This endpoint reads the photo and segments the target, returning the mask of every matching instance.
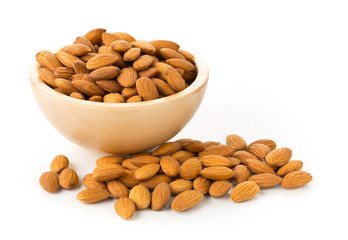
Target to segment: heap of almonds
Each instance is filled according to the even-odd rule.
[[[66,95],[83,100],[112,103],[137,102],[156,99],[168,96],[181,91],[187,87],[195,80],[197,73],[194,56],[187,51],[179,50],[180,46],[175,42],[167,40],[159,40],[147,41],[137,40],[129,34],[123,32],[107,33],[105,29],[97,28],[88,32],[83,36],[77,37],[73,44],[64,47],[54,54],[48,51],[41,51],[36,54],[36,59],[40,66],[38,72],[40,79],[55,90]]]
[[[72,189],[78,184],[79,180],[78,176],[75,170],[69,168],[69,161],[67,157],[63,155],[57,155],[52,161],[50,167],[50,171],[45,172],[41,175],[39,180],[40,184],[45,191],[53,193],[59,188],[59,184],[62,188],[67,189]]]
[[[291,160],[292,152],[289,148],[283,147],[277,149],[274,141],[267,139],[257,140],[248,145],[239,135],[229,135],[226,139],[226,145],[211,141],[205,142],[189,139],[181,139],[174,142],[168,142],[161,145],[152,152],[145,152],[129,156],[115,155],[101,157],[96,162],[97,166],[92,173],[86,175],[83,180],[83,185],[87,188],[78,193],[77,199],[86,203],[93,203],[101,201],[107,198],[111,195],[118,200],[115,203],[115,210],[118,215],[125,219],[131,218],[137,209],[144,209],[150,206],[154,210],[161,210],[169,203],[171,196],[175,196],[170,206],[176,211],[183,211],[193,207],[199,203],[205,194],[215,197],[221,197],[225,195],[232,189],[230,196],[234,202],[243,202],[252,198],[263,188],[273,187],[280,184],[284,188],[294,188],[302,186],[310,182],[313,178],[310,174],[301,170],[303,165],[302,161],[296,160]]]

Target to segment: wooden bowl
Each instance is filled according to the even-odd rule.
[[[34,63],[30,70],[29,76],[33,93],[41,110],[52,125],[64,136],[73,142],[84,147],[109,153],[115,153],[128,154],[140,152],[150,149],[167,141],[176,135],[190,120],[197,110],[203,98],[207,86],[208,76],[208,68],[202,60],[195,56],[198,73],[196,80],[187,88],[180,92],[164,98],[148,101],[136,103],[112,103],[94,102],[76,99],[62,94],[55,91],[46,85],[38,76],[37,68],[38,64]]]

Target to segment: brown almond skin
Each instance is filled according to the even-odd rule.
[[[149,55],[141,55],[138,59],[133,62],[133,68],[137,71],[142,71],[150,67],[153,62],[153,58]]]
[[[130,199],[135,203],[136,209],[140,209],[139,210],[147,208],[150,204],[151,198],[149,190],[145,187],[141,185],[136,185],[138,186],[133,187],[130,192],[129,195],[129,199]]]
[[[180,46],[176,43],[172,41],[166,40],[153,40],[149,42],[149,43],[155,47],[157,53],[160,52],[161,49],[165,48],[169,48],[174,50],[177,51],[179,50]]]
[[[115,164],[104,164],[99,166],[98,166],[94,169],[93,174],[93,179],[97,181],[102,182],[113,180],[119,178],[125,171],[125,170],[121,165]]]
[[[136,209],[134,202],[127,197],[124,197],[119,199],[115,202],[114,206],[116,213],[122,218],[126,220],[130,219],[134,214]]]
[[[266,173],[264,174],[259,174],[251,176],[248,181],[252,181],[256,183],[257,183],[260,188],[267,188],[275,186],[281,183],[282,182],[282,178],[278,176],[273,174]]]
[[[49,171],[48,172],[44,172],[40,177],[39,182],[42,188],[46,191],[52,193],[56,191],[58,189],[59,185],[59,181],[58,176],[55,172]]]
[[[92,178],[93,174],[90,173],[90,174],[85,175],[82,182],[83,182],[83,185],[87,188],[96,188],[107,189],[107,187],[105,183],[96,181]]]
[[[164,96],[169,96],[175,94],[175,92],[169,85],[169,84],[162,80],[157,78],[152,78],[152,80],[154,83],[158,91],[158,92]],[[139,74],[140,76],[140,73]]]
[[[37,53],[35,57],[40,66],[41,66],[48,69],[48,70],[53,71],[57,67],[61,67],[63,66],[56,56],[56,55],[48,51],[41,51]]]
[[[105,53],[106,54],[100,54],[96,55],[87,61],[86,66],[87,69],[92,70],[100,68],[106,66],[111,65],[115,63],[119,60],[119,57],[117,56],[118,55]]]
[[[136,95],[138,95],[138,93],[136,87],[126,87],[121,91],[121,95],[126,99],[128,99]]]
[[[80,93],[78,92],[74,92],[70,94],[70,97],[77,98],[75,99],[85,100],[84,96]]]
[[[56,78],[70,79],[71,76],[75,74],[75,73],[74,69],[69,68],[65,67],[56,67],[53,72]]]
[[[228,167],[232,167],[232,163],[231,160],[225,157],[218,155],[207,155],[202,157],[201,156],[200,160],[203,166],[206,167],[215,167],[219,166]]]
[[[99,166],[105,164],[120,164],[128,157],[121,155],[109,155],[107,156],[103,156],[96,160],[96,165]]]
[[[147,180],[139,182],[139,186],[140,185],[147,187],[147,188],[152,191],[159,183],[165,182],[169,184],[172,180],[172,178],[166,175],[162,174],[159,174]]]
[[[85,45],[91,49],[94,54],[96,51],[92,43],[86,38],[82,36],[78,37],[77,37],[75,41],[74,40],[73,44],[81,44]]]
[[[66,79],[60,78],[56,78],[55,81],[56,86],[61,90],[64,94],[69,95],[74,92],[79,92],[79,90],[77,90],[71,82],[71,81]]]
[[[157,89],[155,85],[151,79],[146,77],[140,77],[136,82],[136,88],[139,96],[145,101],[156,99],[159,97]]]
[[[180,165],[176,159],[172,157],[168,156],[163,156],[160,161],[160,165],[163,172],[168,176],[172,177],[176,177],[179,173],[180,169]]]
[[[129,161],[139,167],[141,167],[148,164],[158,164],[160,162],[160,158],[159,157],[146,155],[147,156],[139,156],[130,158]]]
[[[87,32],[84,36],[84,37],[90,41],[93,45],[98,44],[98,45],[102,43],[102,34],[106,32],[106,29],[102,28],[96,28]]]
[[[273,150],[266,156],[265,161],[267,164],[275,166],[282,166],[288,162],[291,158],[292,154],[292,150],[286,147],[281,147],[283,148],[280,148]]]
[[[182,179],[178,179],[170,183],[169,184],[169,185],[171,192],[172,195],[176,195],[184,191],[192,189],[193,185],[193,183],[189,180]]]
[[[90,78],[91,76],[95,81],[112,79],[119,75],[120,71],[120,70],[118,67],[114,66],[106,66],[94,70],[89,74]]]
[[[185,179],[190,180],[194,179],[198,177],[199,173],[202,169],[202,165],[200,161],[196,159],[190,159],[186,161],[180,166],[180,170],[179,173],[181,178]]]
[[[251,181],[246,181],[237,185],[232,189],[231,194],[231,199],[235,202],[241,202],[249,200],[253,198],[260,190],[260,188],[255,182]]]
[[[276,143],[272,140],[268,139],[262,139],[255,141],[251,143],[247,146],[246,150],[249,151],[250,147],[255,144],[259,144],[258,143],[267,145],[271,150],[271,151],[276,149],[277,147]]]
[[[102,42],[103,42],[105,46],[109,47],[111,46],[113,42],[120,40],[122,40],[122,39],[119,35],[111,33],[106,33],[106,32],[102,34]]]
[[[80,60],[79,58],[73,55],[62,51],[58,51],[57,53],[56,51],[56,56],[63,65],[69,68],[73,68],[73,65],[74,61],[79,60]]]
[[[73,86],[81,92],[91,97],[96,95],[103,96],[105,95],[105,91],[99,87],[96,83],[84,80],[76,80],[72,81]]]
[[[284,188],[290,189],[300,187],[309,183],[313,179],[311,175],[307,172],[303,171],[295,171],[287,174],[283,179],[281,185]]]
[[[178,52],[184,56],[186,60],[194,64],[195,63],[195,59],[193,55],[187,51],[182,50],[178,50]]]
[[[141,102],[142,100],[140,96],[136,95],[134,96],[133,96],[127,99],[126,102],[126,103],[130,103]]]
[[[128,68],[123,68],[120,73],[118,77],[117,76],[117,80],[121,86],[126,87],[133,87],[136,82],[138,78],[138,75],[136,71],[133,67],[126,67]]]
[[[151,208],[156,211],[158,211],[162,209],[169,203],[171,195],[171,191],[169,186],[168,183],[162,182],[156,186],[152,194]]]
[[[272,167],[259,160],[252,159],[248,159],[247,161],[246,159],[246,165],[254,172],[258,174],[266,173],[275,174],[275,172],[272,168]]]
[[[152,68],[148,68],[145,70],[138,72],[139,77],[147,77],[152,78],[156,76],[158,72],[159,71],[155,68],[151,67]]]
[[[114,93],[120,93],[123,89],[123,88],[117,81],[111,80],[102,80],[100,81],[96,81],[96,84],[102,89],[107,92]]]
[[[137,41],[131,43],[132,46],[135,47],[140,48],[142,53],[146,54],[153,55],[156,51],[155,47],[148,42],[144,41],[137,40]]]
[[[89,188],[84,190],[83,190],[78,193],[77,198],[79,201],[90,204],[93,203],[99,202],[109,197],[110,195],[110,194],[107,190],[99,188]]]
[[[126,169],[131,170],[135,170],[139,169],[139,167],[130,162],[128,158],[126,161],[125,159],[122,163],[122,167],[123,165]]]
[[[181,54],[175,50],[168,48],[161,48],[160,51],[161,56],[165,59],[167,60],[168,59],[174,58],[181,59],[185,59],[185,57]]]
[[[247,146],[247,144],[244,139],[240,136],[235,134],[231,134],[226,137],[226,144],[237,150],[242,150],[246,148]]]
[[[227,180],[233,177],[234,173],[232,169],[225,167],[207,167],[209,168],[205,168],[199,172],[200,175],[208,179],[217,181],[220,180]]]
[[[128,42],[124,40],[118,40],[114,41],[111,45],[111,47],[114,51],[122,53],[126,52],[133,47],[132,46],[129,42]]]
[[[117,93],[110,93],[106,94],[103,98],[103,102],[108,103],[124,103],[125,101],[125,100],[122,96],[121,94]]]
[[[143,166],[136,170],[134,175],[135,179],[140,180],[138,181],[143,181],[149,179],[155,175],[159,170],[160,169],[160,165],[158,164],[150,164]]]
[[[167,142],[165,143],[164,143],[158,147],[153,151],[152,155],[157,156],[171,155],[172,154],[180,150],[181,149],[181,145],[179,143],[175,142]]]
[[[177,71],[172,67],[168,65],[165,69],[164,72],[164,77],[169,85],[175,92],[179,92],[186,88],[185,81]]]
[[[222,144],[220,145],[213,145],[204,149],[204,150],[198,153],[199,157],[202,157],[208,155],[218,155],[228,157],[232,156],[235,152],[235,149],[227,145],[222,145]]]
[[[128,188],[132,188],[138,184],[139,184],[139,181],[135,179],[134,174],[135,170],[125,170],[124,174],[116,180],[124,184]]]
[[[259,158],[264,159],[271,150],[267,145],[258,143],[259,144],[254,144],[250,147],[248,151],[253,154]]]
[[[126,53],[125,51],[123,58],[125,62],[126,61],[129,62],[134,61],[139,57],[141,53],[141,49],[139,48],[133,48],[129,49]]]
[[[50,169],[52,172],[59,173],[64,169],[68,167],[69,165],[69,161],[67,157],[63,155],[57,155],[52,161],[50,165]]]
[[[79,179],[77,174],[76,171],[70,168],[65,168],[60,174],[59,179],[59,183],[63,188],[67,189],[71,189],[75,187],[79,182]]]
[[[200,203],[200,202],[203,198],[203,194],[199,191],[195,190],[189,190],[181,193],[174,198],[171,205],[172,209],[176,211],[184,211],[189,209],[195,206]]]
[[[236,166],[241,163],[241,161],[233,157],[228,157],[228,159],[229,159],[231,163],[231,167],[232,167]]]
[[[193,187],[194,189],[199,191],[203,193],[201,194],[207,194],[212,183],[211,182],[211,181],[203,177],[197,177],[193,182]]]
[[[127,33],[123,32],[114,32],[113,34],[120,36],[123,40],[125,40],[130,43],[133,42],[137,41],[136,40],[134,37]]]
[[[219,145],[222,143],[215,141],[207,141],[203,143],[205,148],[215,145]]]
[[[205,148],[203,142],[202,142],[198,140],[189,140],[191,141],[187,141],[184,145],[184,149],[191,152],[200,152],[204,150]]]
[[[232,183],[228,181],[216,181],[210,186],[209,190],[209,194],[214,197],[221,197],[227,194],[232,187]]]
[[[252,159],[259,160],[256,156],[246,151],[238,151],[236,152],[231,156],[237,159],[243,163],[244,164],[246,164],[246,160],[248,159]]]
[[[299,160],[292,160],[287,163],[280,168],[278,169],[277,174],[278,175],[282,177],[286,175],[291,172],[295,171],[299,171],[301,170],[303,166],[303,162]]]
[[[55,78],[56,78],[53,72],[46,68],[39,68],[38,71],[39,78],[48,85],[54,88],[57,87],[55,82]]]
[[[128,197],[129,195],[129,191],[127,187],[122,183],[116,180],[112,180],[107,183],[107,187],[108,191],[112,194],[114,198],[118,199],[119,198]]]
[[[174,58],[166,60],[166,63],[170,65],[175,68],[179,68],[184,70],[185,71],[193,71],[195,68],[195,66],[191,63],[188,61],[183,59]]]
[[[195,153],[194,153],[187,151],[182,150],[172,154],[171,157],[175,158],[179,163],[184,163],[180,161],[185,160],[195,156]]]
[[[61,51],[63,51],[76,56],[82,56],[90,52],[92,52],[91,48],[83,44],[71,44],[73,45],[68,45],[62,48]]]
[[[238,165],[233,169],[234,173],[234,179],[237,184],[241,183],[242,182],[247,181],[251,175],[251,171],[250,170],[247,166],[243,165]]]

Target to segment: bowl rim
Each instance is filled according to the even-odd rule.
[[[36,87],[39,91],[59,101],[69,102],[73,104],[83,105],[91,107],[116,108],[131,108],[140,107],[151,106],[159,104],[166,102],[174,102],[178,99],[194,93],[200,90],[207,83],[209,76],[209,71],[207,66],[202,59],[195,54],[194,54],[197,70],[197,74],[196,78],[190,86],[179,92],[169,96],[153,100],[131,103],[112,103],[96,102],[85,100],[77,99],[58,92],[54,90],[45,83],[39,78],[37,69],[39,68],[39,64],[35,61],[30,68],[29,73],[29,78],[32,85]]]

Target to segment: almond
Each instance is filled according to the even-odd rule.
[[[50,165],[50,169],[51,171],[56,173],[60,173],[63,169],[68,168],[69,164],[69,161],[67,157],[63,155],[57,155],[52,161]]]
[[[111,47],[114,51],[122,53],[126,52],[133,47],[132,46],[129,42],[128,42],[124,40],[118,40],[114,41],[111,45]]]
[[[136,185],[138,186],[133,187],[130,192],[129,195],[129,199],[130,199],[134,202],[137,209],[143,209],[147,208],[150,204],[151,198],[149,190],[145,187],[141,185]]]
[[[242,162],[238,159],[233,157],[228,157],[228,159],[229,159],[231,163],[231,167],[233,167],[241,163]]]
[[[140,77],[136,82],[136,88],[138,93],[141,98],[145,101],[156,99],[159,97],[158,94],[157,88],[156,87],[152,80],[146,77]]]
[[[137,95],[136,95],[134,96],[133,96],[126,100],[127,103],[131,103],[140,102],[142,101],[141,97]]]
[[[182,138],[184,139],[179,139],[174,142],[178,142],[181,146],[183,148],[186,143],[192,140],[193,139],[187,138]]]
[[[172,67],[168,65],[165,69],[164,72],[164,76],[167,82],[172,89],[177,92],[181,91],[186,88],[185,81],[177,71]]]
[[[183,211],[191,208],[195,206],[200,203],[200,202],[203,198],[203,194],[199,191],[195,190],[188,190],[181,193],[174,198],[171,205],[172,209],[176,211]]]
[[[108,93],[110,94],[106,94],[103,98],[103,102],[108,103],[124,103],[125,101],[125,100],[122,96],[121,94],[117,93]]]
[[[81,60],[77,57],[73,55],[62,51],[58,51],[56,54],[57,57],[61,63],[65,66],[69,68],[73,68],[73,65],[74,61],[78,61]]]
[[[205,149],[203,142],[202,142],[198,140],[192,140],[188,141],[183,145],[185,150],[192,152],[200,152]]]
[[[69,80],[72,81],[80,80],[84,80],[86,77],[84,77],[88,74],[74,74],[74,76],[73,74]]]
[[[157,211],[162,209],[169,203],[171,195],[171,191],[169,186],[167,183],[163,182],[156,186],[152,194],[151,208]]]
[[[101,44],[102,42],[102,34],[106,32],[106,29],[100,28],[95,28],[97,29],[93,29],[88,32],[83,36],[90,41],[93,45],[97,44]]]
[[[114,64],[119,58],[119,57],[113,54],[110,54],[106,53],[104,54],[99,54],[95,56],[88,60],[86,65],[87,69],[93,70],[94,69],[100,68],[105,66]]]
[[[248,159],[247,161],[246,159],[246,165],[254,172],[258,174],[266,173],[275,174],[275,172],[272,168],[272,167],[266,164],[259,160],[252,159]]]
[[[235,152],[235,150],[231,147],[227,145],[222,145],[223,144],[219,145],[215,145],[208,147],[204,150],[199,153],[200,158],[201,157],[209,155],[218,155],[228,157],[232,156]]]
[[[180,166],[180,165],[176,159],[172,157],[168,156],[163,156],[160,161],[160,165],[163,172],[167,175],[171,177],[175,177],[179,174]]]
[[[68,80],[61,78],[56,78],[55,81],[56,86],[61,90],[64,94],[69,95],[74,92],[78,92],[80,91],[76,89],[70,80]]]
[[[288,173],[283,179],[281,185],[283,188],[287,188],[288,189],[300,187],[308,183],[313,179],[311,175],[307,172],[303,171],[295,171]]]
[[[137,71],[142,71],[150,67],[153,62],[153,58],[149,55],[141,55],[138,59],[133,62],[133,68]]]
[[[171,157],[175,158],[181,165],[185,160],[186,160],[195,156],[195,153],[189,152],[191,151],[186,151],[182,150],[172,154]]]
[[[91,52],[96,52],[96,51],[93,45],[87,38],[83,37],[77,37],[75,41],[74,40],[74,44],[82,44],[88,47],[93,51]]]
[[[237,150],[242,150],[246,148],[247,146],[247,144],[243,138],[238,135],[234,134],[233,134],[226,136],[226,144]]]
[[[80,61],[81,60],[86,63],[86,62],[95,56],[99,54],[96,53],[89,53],[85,55],[80,57]],[[86,69],[88,70],[87,67]],[[76,61],[78,61],[77,59]]]
[[[275,186],[281,183],[282,182],[282,178],[278,176],[273,174],[266,173],[264,174],[260,174],[254,175],[249,178],[249,181],[252,181],[256,183],[261,188],[267,188]]]
[[[73,45],[68,45],[62,48],[61,51],[66,52],[73,55],[78,56],[82,56],[90,52],[92,52],[92,49],[87,46],[83,44],[71,44]]]
[[[157,78],[152,78],[152,80],[154,83],[159,93],[163,95],[163,96],[167,96],[175,94],[175,92],[169,85],[169,84],[162,80]],[[155,68],[157,72],[157,70],[155,67],[154,70]]]
[[[163,80],[166,80],[167,81],[165,74],[165,71],[167,67],[169,67],[176,71],[177,72],[176,70],[169,65],[165,63],[156,61],[154,59],[152,66],[153,67],[157,69],[158,71],[157,77]],[[180,80],[179,81],[180,87],[181,85],[182,84]]]
[[[135,179],[134,175],[135,171],[125,170],[124,174],[120,177],[117,180],[127,186],[127,188],[131,188],[135,186],[139,183],[139,181]]]
[[[98,53],[103,54],[110,54],[114,55],[118,58],[116,62],[115,61],[114,65],[121,68],[125,68],[126,66],[126,65],[122,57],[119,53],[112,50],[111,47],[103,46],[102,46],[98,49]]]
[[[107,155],[109,156],[104,156],[97,159],[96,161],[96,165],[99,166],[105,164],[120,164],[128,157],[121,155]]]
[[[61,63],[56,56],[56,55],[48,51],[41,51],[37,53],[35,57],[40,66],[41,66],[48,69],[48,70],[53,71],[57,67],[62,67],[62,65]]]
[[[52,87],[57,87],[55,83],[55,77],[54,73],[46,68],[39,68],[38,71],[39,78],[48,85]]]
[[[186,60],[182,59],[175,58],[171,58],[171,59],[166,60],[166,63],[170,65],[175,68],[179,68],[184,70],[185,71],[192,71],[196,68],[195,67],[193,64]]]
[[[40,177],[39,182],[42,188],[46,191],[52,193],[56,191],[58,189],[59,185],[59,181],[58,176],[55,172],[50,171],[43,173]]]
[[[122,163],[122,167],[123,165],[126,169],[131,170],[136,170],[140,168],[129,161],[131,160],[127,159],[126,161],[125,159]]]
[[[265,161],[270,165],[277,166],[281,166],[287,163],[291,158],[292,154],[292,150],[288,148],[284,147],[282,148],[280,148],[273,150],[266,156]]]
[[[174,153],[178,151],[181,147],[179,143],[175,142],[166,142],[161,145],[153,151],[152,155],[156,156],[160,156],[169,155]]]
[[[218,155],[207,155],[202,157],[201,156],[200,160],[203,166],[206,167],[212,167],[221,166],[228,167],[232,167],[232,163],[231,162],[228,158]]]
[[[185,179],[190,180],[194,179],[198,177],[199,173],[202,169],[202,165],[200,161],[196,159],[190,159],[186,161],[180,166],[180,177]]]
[[[215,181],[222,180],[227,180],[233,177],[234,173],[232,169],[225,167],[209,167],[200,171],[199,174],[204,177],[211,180],[217,180]]]
[[[102,96],[106,94],[105,93],[104,90],[99,87],[96,83],[84,80],[76,80],[72,81],[72,83],[75,88],[89,96],[93,96],[98,95]]]
[[[127,187],[122,183],[116,180],[112,180],[107,183],[107,188],[108,190],[116,199],[124,197],[128,197],[129,193],[129,191]]]
[[[249,200],[255,196],[260,190],[260,188],[255,182],[251,181],[245,181],[235,186],[231,192],[231,199],[235,202],[241,202]]]
[[[221,143],[220,142],[212,141],[208,141],[203,143],[205,148],[215,145],[220,145]]]
[[[238,165],[233,169],[234,173],[234,179],[237,184],[241,183],[242,182],[247,181],[251,175],[251,171],[250,170],[247,166],[243,165]]]
[[[129,161],[137,166],[141,167],[148,164],[158,164],[160,162],[160,158],[153,156],[136,156],[138,157],[130,158]]]
[[[135,212],[135,207],[136,209],[134,202],[127,197],[123,197],[123,198],[118,199],[115,203],[114,207],[116,212],[121,218],[125,219],[129,219],[133,216]]]
[[[79,60],[75,60],[73,63],[73,68],[75,73],[80,74],[78,73],[87,74],[89,73],[89,71],[86,67],[86,63],[83,61]]]
[[[160,167],[160,165],[158,164],[149,164],[144,166],[143,166],[136,170],[134,175],[135,179],[139,180],[141,181],[146,180],[152,177],[159,171]]]
[[[172,41],[166,40],[153,40],[149,42],[151,45],[155,47],[157,53],[160,52],[161,49],[166,48],[172,49],[176,51],[178,51],[180,47],[178,44]]]
[[[129,67],[127,68],[123,68],[120,73],[118,77],[117,76],[117,81],[119,82],[121,86],[126,87],[132,87],[136,82],[138,78],[138,75],[136,71],[133,67]]]
[[[71,97],[78,99],[83,100],[85,99],[83,95],[79,92],[74,92],[70,94],[70,98]]]
[[[169,184],[172,180],[173,179],[168,176],[163,174],[158,174],[160,175],[156,175],[148,180],[142,181],[138,184],[146,187],[150,190],[152,190],[160,183],[165,182]]]
[[[128,99],[138,94],[136,87],[126,87],[122,89],[121,95],[126,99]]]
[[[119,35],[111,33],[106,33],[106,32],[102,34],[102,41],[105,45],[105,46],[109,47],[111,46],[113,42],[120,40],[122,40],[122,39]]]
[[[96,84],[102,89],[107,92],[116,93],[116,92],[120,92],[124,89],[123,88],[117,81],[109,80],[104,80],[100,81],[96,81]]]
[[[165,59],[167,59],[165,60],[175,58],[178,59],[185,59],[185,57],[181,54],[175,50],[168,48],[161,48],[160,51],[161,56]]]
[[[100,182],[96,181],[92,178],[93,174],[91,173],[86,175],[85,174],[85,178],[84,176],[82,183],[83,181],[83,185],[87,188],[96,188],[107,189],[107,187],[105,183]]]
[[[254,155],[246,151],[239,151],[235,152],[232,156],[232,157],[237,159],[243,163],[244,164],[246,164],[246,160],[249,159],[254,159],[259,161],[259,159]]]
[[[103,101],[103,97],[101,96],[93,96],[89,98],[88,101],[98,102],[102,102]]]
[[[299,160],[293,160],[291,161],[290,161],[284,165],[277,171],[277,175],[282,176],[282,177],[286,175],[291,172],[295,171],[299,171],[301,170],[303,166],[303,162]]]
[[[125,61],[129,62],[134,61],[139,57],[141,53],[141,49],[135,47],[130,49],[126,52],[125,52],[123,57],[124,61]]]
[[[116,179],[121,176],[125,171],[125,170],[121,165],[115,164],[104,164],[99,166],[98,166],[94,169],[93,174],[93,179],[100,182],[108,181]]]
[[[267,145],[258,143],[259,144],[254,144],[251,146],[250,147],[248,151],[253,154],[259,158],[260,158],[264,159],[271,150]]]
[[[227,181],[217,181],[213,183],[212,183],[209,189],[209,194],[214,197],[221,197],[227,194],[232,187],[232,183],[231,183]]]
[[[153,55],[156,51],[155,47],[148,42],[144,41],[137,40],[137,41],[131,43],[132,46],[138,48],[140,48],[142,52],[142,53],[146,54]]]
[[[277,145],[276,144],[273,140],[267,139],[261,139],[256,141],[255,141],[249,144],[246,149],[248,151],[251,146],[255,144],[264,144],[268,146],[271,150],[271,151],[275,149],[276,149]]]
[[[152,153],[150,152],[139,152],[141,153],[137,153],[130,155],[130,158],[133,158],[145,156],[152,156]]]
[[[65,168],[60,174],[59,179],[59,183],[63,188],[67,189],[71,189],[75,187],[78,184],[79,180],[77,173],[73,169],[69,168]]]
[[[123,32],[115,32],[113,33],[119,36],[123,39],[130,43],[136,41],[136,39],[134,37],[127,33]]]
[[[199,191],[203,193],[201,194],[205,194],[208,193],[209,189],[211,185],[211,181],[203,177],[197,177],[193,182],[193,187],[194,189]]]
[[[107,190],[100,188],[90,188],[83,190],[78,193],[77,198],[79,201],[90,204],[93,203],[99,202],[103,200],[104,200],[110,196],[110,194]]]
[[[138,72],[139,77],[147,77],[152,78],[156,76],[158,72],[158,69],[156,68],[150,67],[152,68],[148,68],[145,70]]]
[[[100,80],[106,80],[114,78],[119,75],[120,71],[120,70],[118,67],[114,66],[106,66],[97,69],[93,71],[89,74],[90,77],[97,81]]]
[[[193,185],[193,183],[191,181],[183,179],[178,179],[174,181],[173,182],[169,183],[169,185],[171,192],[172,195],[176,195],[187,190],[188,190],[192,189]]]
[[[190,53],[186,51],[182,50],[178,50],[178,52],[184,56],[186,60],[192,63],[196,63],[195,62],[194,56]]]
[[[56,67],[53,72],[56,78],[70,79],[71,76],[75,74],[75,73],[74,69],[69,68],[65,67]]]

